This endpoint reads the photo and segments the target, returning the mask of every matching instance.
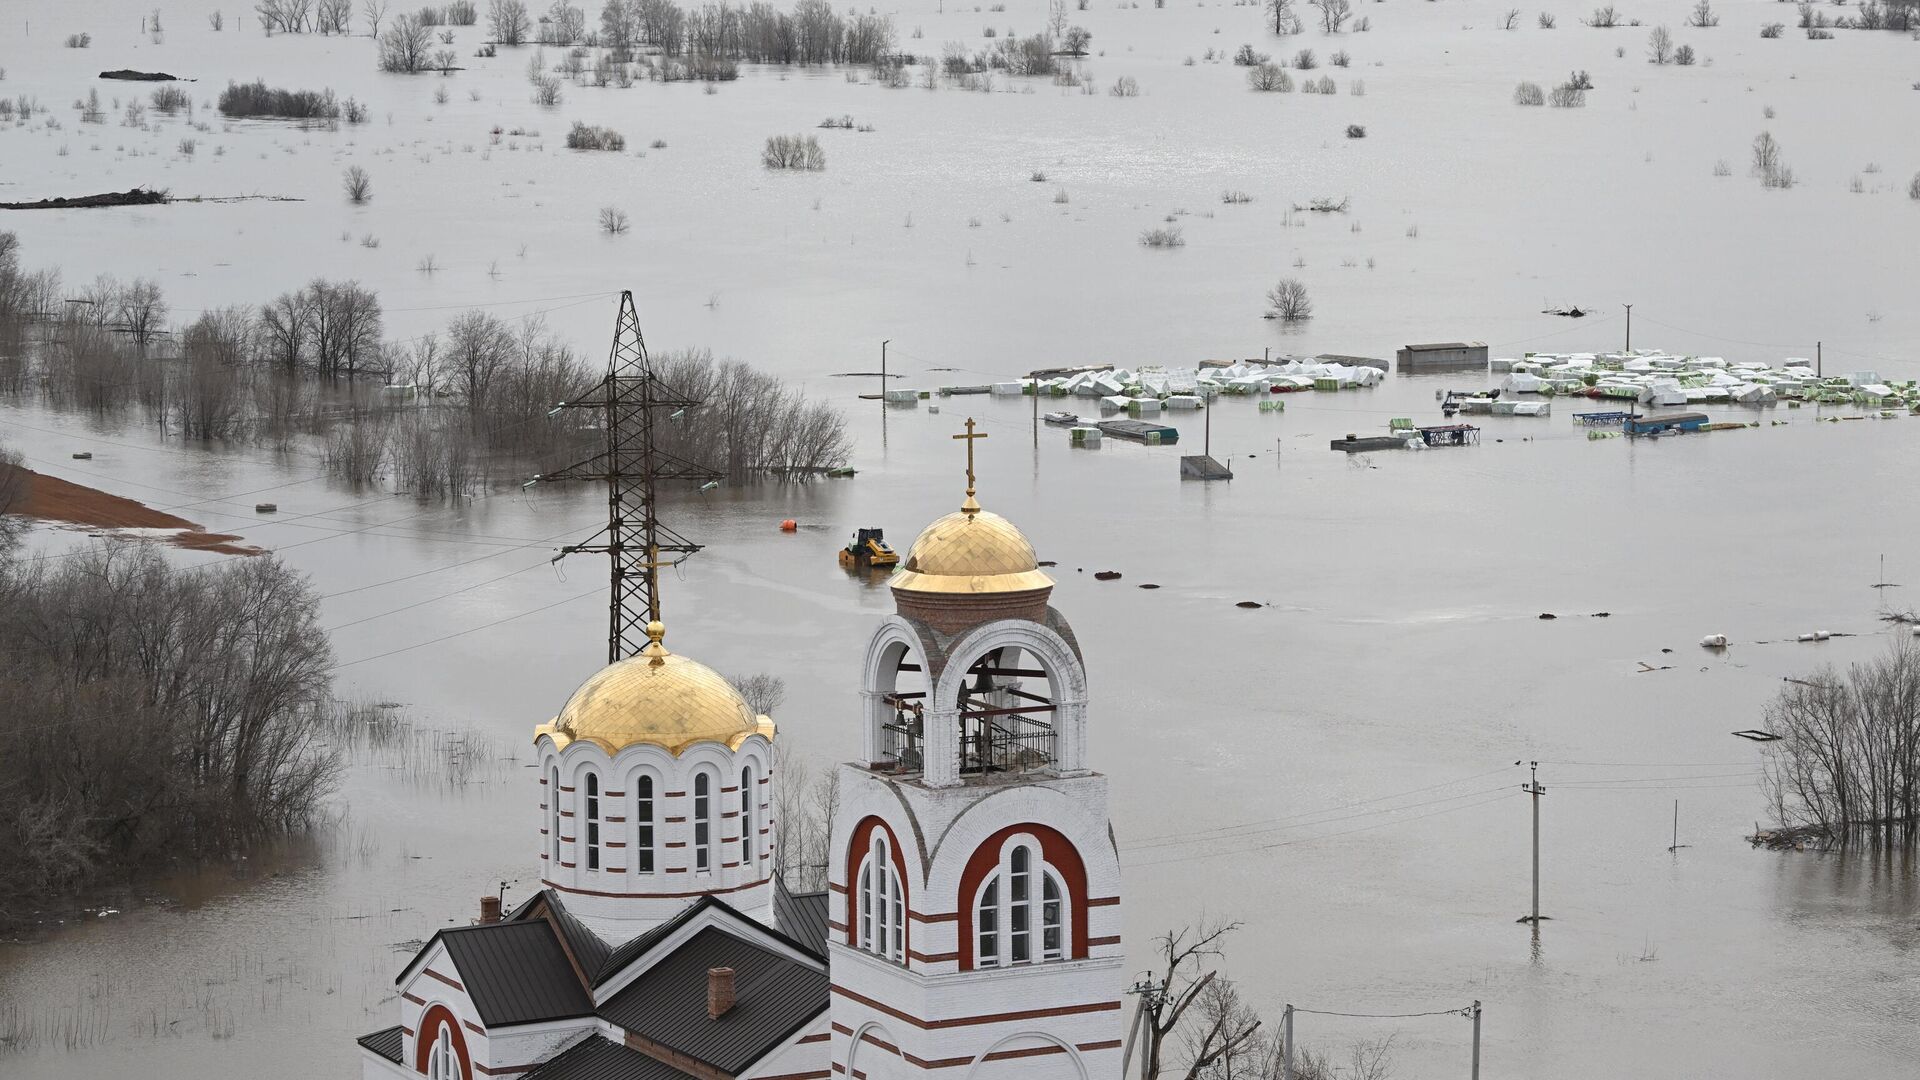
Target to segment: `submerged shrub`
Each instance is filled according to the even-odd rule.
[[[158,88],[152,92],[150,100],[155,112],[170,113],[191,107],[191,97],[185,90],[171,85]]]
[[[1150,248],[1166,249],[1184,246],[1185,242],[1181,229],[1176,225],[1167,225],[1144,230],[1140,238],[1140,243]]]
[[[1262,63],[1249,70],[1247,80],[1250,88],[1255,91],[1264,92],[1291,92],[1294,88],[1293,81],[1285,69],[1273,63]]]
[[[1585,91],[1572,82],[1557,85],[1548,97],[1549,105],[1556,108],[1568,108],[1583,107],[1585,103]]]
[[[249,84],[231,83],[221,92],[218,102],[219,112],[230,117],[268,117],[302,119],[338,119],[340,108],[331,90],[316,91],[269,88],[262,79]]]
[[[566,145],[568,149],[595,151],[623,151],[625,146],[624,136],[609,128],[590,125],[575,120],[566,137]]]
[[[1356,124],[1349,124],[1346,128],[1345,134],[1348,139],[1359,139],[1366,137],[1366,130],[1364,126]]]
[[[825,154],[816,136],[807,135],[780,135],[769,137],[762,152],[762,165],[768,169],[787,170],[819,171],[825,168]]]

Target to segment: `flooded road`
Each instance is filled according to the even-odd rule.
[[[5,38],[6,92],[41,96],[64,126],[0,131],[0,190],[17,199],[160,183],[184,194],[280,193],[309,200],[10,215],[28,265],[159,279],[179,317],[339,276],[379,289],[393,340],[424,334],[473,304],[510,319],[537,312],[594,356],[604,349],[615,289],[633,287],[653,346],[707,345],[790,379],[849,410],[857,478],[684,496],[670,510],[677,530],[708,546],[664,586],[675,648],[723,672],[783,677],[782,735],[814,765],[854,753],[857,665],[888,592],[839,570],[833,552],[855,526],[881,525],[898,545],[961,499],[960,422],[980,419],[980,501],[1020,525],[1053,569],[1092,679],[1091,758],[1112,779],[1130,955],[1144,969],[1155,933],[1206,917],[1242,921],[1225,966],[1272,1023],[1283,1003],[1330,1012],[1411,1013],[1484,1002],[1486,1076],[1905,1076],[1920,1053],[1920,887],[1907,857],[1754,852],[1741,838],[1767,816],[1754,745],[1738,739],[1785,678],[1887,649],[1883,610],[1920,586],[1920,510],[1905,496],[1920,419],[1816,424],[1813,409],[1758,413],[1788,424],[1670,440],[1589,442],[1558,400],[1552,418],[1486,418],[1479,448],[1346,457],[1325,440],[1401,417],[1437,422],[1435,391],[1485,385],[1476,374],[1393,378],[1376,390],[1290,396],[1278,415],[1232,400],[1213,410],[1212,450],[1237,470],[1230,484],[1181,484],[1175,458],[1201,440],[1199,415],[1176,416],[1182,448],[1071,450],[1018,399],[952,398],[902,412],[859,401],[884,338],[904,386],[986,382],[1044,365],[1325,352],[1386,356],[1409,340],[1485,339],[1498,354],[1621,345],[1615,301],[1635,301],[1634,344],[1769,362],[1823,348],[1827,368],[1913,378],[1920,219],[1904,193],[1920,111],[1902,35],[1761,41],[1754,27],[1792,12],[1748,4],[1696,39],[1712,65],[1658,70],[1640,61],[1644,30],[1590,31],[1562,4],[1558,31],[1498,32],[1488,3],[1368,5],[1369,33],[1272,40],[1252,7],[1093,8],[1097,85],[1135,74],[1144,95],[887,90],[828,72],[760,70],[707,96],[694,84],[575,88],[555,112],[527,102],[523,55],[473,65],[449,80],[375,76],[367,41],[209,33],[199,12],[172,12],[162,46],[133,33],[145,4],[33,0],[30,38]],[[396,704],[411,728],[351,752],[334,828],[309,842],[152,888],[156,900],[0,949],[0,1078],[356,1075],[355,1035],[388,1024],[405,945],[473,914],[481,892],[535,887],[530,735],[604,659],[605,565],[552,554],[602,521],[599,492],[512,484],[450,507],[337,487],[311,455],[182,445],[129,418],[103,422],[6,399],[0,433],[32,466],[282,552],[322,593],[343,698]],[[66,105],[119,65],[190,71],[209,100],[230,76],[333,88],[372,104],[374,123],[333,133],[216,119],[184,156],[180,120],[142,129],[82,126]],[[1471,1031],[1458,1017],[1381,1021],[1303,1015],[1298,1037],[1325,1052],[1393,1033],[1399,1076],[1464,1074]],[[1351,50],[1337,97],[1253,95],[1232,65],[1181,61],[1248,41],[1277,52]],[[903,38],[930,52],[999,23],[1037,31],[1042,4],[992,14],[924,4],[895,14]],[[757,168],[760,141],[848,112],[876,132],[829,132],[825,173],[774,177]],[[1544,928],[1528,931],[1528,811],[1517,761],[1542,761]],[[1588,67],[1599,84],[1584,110],[1517,109],[1512,86]],[[1802,186],[1769,192],[1744,175],[1746,144],[1764,125],[1785,144]],[[1317,315],[1293,333],[1259,320],[1262,294],[1281,275],[1309,283]],[[574,118],[623,129],[632,153],[589,157],[558,149]],[[374,203],[348,207],[337,178],[350,161],[374,174]],[[1174,214],[1187,246],[1149,252],[1136,237]],[[597,235],[594,211],[611,200],[634,217],[628,237]],[[1345,194],[1347,215],[1292,214],[1291,204]],[[1631,13],[1680,27],[1686,2]],[[1574,302],[1601,312],[1581,321],[1538,313]],[[77,535],[42,529],[31,543],[57,549]],[[92,50],[47,47],[91,27]],[[1695,647],[1710,632],[1736,643],[1719,655]]]

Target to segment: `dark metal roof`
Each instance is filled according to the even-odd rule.
[[[484,1024],[490,1027],[587,1016],[593,1012],[592,1003],[549,924],[541,919],[521,922],[501,922],[441,931],[436,937],[444,944]]]
[[[819,956],[825,957],[829,916],[827,893],[823,891],[796,894],[788,891],[780,880],[776,877],[774,901],[776,923],[780,930]]]
[[[523,1076],[522,1080],[686,1080],[688,1074],[635,1050],[596,1035],[583,1040]]]
[[[708,927],[661,960],[601,1007],[600,1015],[625,1030],[733,1075],[766,1055],[827,1008],[829,978],[823,970],[752,943],[716,927]],[[716,1020],[707,1011],[708,970],[722,966],[735,970],[736,1005]]]
[[[557,893],[547,889],[547,907],[552,914],[568,949],[586,977],[592,979],[605,964],[612,950],[610,946],[566,909]]]
[[[593,984],[596,989],[687,921],[711,902],[711,897],[704,897],[682,910],[678,915],[627,941],[610,953],[593,976]]]
[[[356,1041],[362,1047],[398,1065],[402,1060],[403,1038],[401,1026],[393,1026],[361,1036]]]

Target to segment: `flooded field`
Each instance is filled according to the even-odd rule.
[[[675,647],[722,671],[784,677],[783,734],[814,764],[853,753],[856,669],[887,590],[841,572],[832,553],[854,526],[883,525],[898,544],[961,499],[958,424],[981,420],[980,502],[1019,523],[1053,569],[1090,666],[1094,764],[1113,778],[1131,951],[1145,967],[1152,934],[1205,916],[1243,920],[1226,965],[1264,1011],[1418,1012],[1484,1002],[1487,1076],[1904,1076],[1920,1046],[1920,885],[1905,855],[1754,852],[1741,838],[1767,815],[1750,728],[1783,678],[1876,655],[1920,575],[1910,544],[1920,512],[1903,496],[1920,418],[1816,424],[1820,410],[1709,408],[1713,416],[1789,423],[1671,440],[1589,442],[1569,418],[1487,418],[1481,447],[1346,457],[1325,441],[1403,416],[1438,422],[1435,391],[1486,385],[1477,374],[1395,377],[1373,390],[1291,395],[1282,414],[1227,400],[1212,411],[1212,449],[1237,470],[1231,484],[1181,484],[1175,457],[1200,439],[1200,414],[1171,415],[1183,447],[1071,450],[1018,399],[943,399],[939,415],[858,401],[884,338],[904,386],[986,382],[1047,365],[1328,352],[1383,356],[1410,340],[1486,340],[1497,353],[1618,347],[1632,301],[1634,344],[1771,362],[1823,348],[1827,368],[1914,377],[1920,210],[1904,189],[1920,162],[1914,42],[1900,34],[1758,37],[1789,5],[1727,3],[1715,29],[1683,29],[1684,2],[1625,7],[1645,27],[1591,30],[1564,4],[1551,32],[1483,3],[1362,4],[1371,31],[1272,39],[1254,7],[1089,5],[1095,92],[1001,80],[994,93],[886,88],[838,72],[748,68],[737,83],[567,87],[557,109],[530,103],[524,49],[473,60],[479,28],[458,32],[464,72],[380,76],[368,41],[209,30],[204,11],[169,10],[162,44],[137,32],[150,4],[33,2],[6,10],[0,92],[39,96],[62,125],[0,128],[0,200],[154,186],[182,195],[283,195],[307,200],[6,214],[30,265],[159,280],[179,317],[338,276],[378,289],[396,340],[432,331],[466,308],[543,316],[590,354],[604,348],[615,290],[633,288],[655,347],[701,345],[749,360],[847,408],[859,476],[796,487],[725,488],[675,501],[675,525],[708,547],[665,585]],[[5,399],[0,434],[30,465],[270,548],[313,577],[336,648],[338,693],[399,719],[354,738],[335,827],[306,843],[152,887],[151,898],[0,949],[0,1077],[36,1078],[358,1073],[353,1036],[389,1022],[399,947],[472,915],[481,892],[534,888],[530,734],[604,658],[604,565],[550,557],[604,516],[597,492],[515,484],[451,506],[338,487],[310,454],[180,444],[128,417],[99,419]],[[333,90],[369,103],[372,122],[331,132],[273,123],[82,125],[73,99],[147,93],[92,78],[123,65],[188,74],[196,102],[237,78]],[[1457,1017],[1380,1021],[1302,1016],[1300,1039],[1339,1054],[1351,1040],[1394,1033],[1399,1076],[1464,1074],[1470,1031]],[[1350,51],[1333,96],[1250,93],[1243,68],[1198,59],[1248,43],[1275,53]],[[929,3],[891,12],[907,49],[1041,29],[1045,6],[1025,0],[997,13]],[[1516,760],[1544,763],[1543,930],[1514,924],[1528,904],[1528,809]],[[766,136],[818,133],[827,169],[780,176],[758,166]],[[1316,316],[1290,332],[1260,319],[1264,292],[1283,275],[1310,285]],[[1596,83],[1581,110],[1515,107],[1515,82],[1555,83],[1579,68]],[[1748,144],[1763,129],[1779,138],[1799,184],[1773,191],[1746,175]],[[1690,69],[1646,64],[1646,29],[1663,22],[1703,54]],[[622,155],[561,150],[574,119],[621,129]],[[339,176],[352,163],[372,174],[373,201],[349,206]],[[1151,251],[1137,240],[1171,214],[1186,245]],[[632,216],[630,233],[601,235],[594,219],[610,203]],[[1351,199],[1345,215],[1291,212],[1318,197]],[[56,551],[78,534],[42,528],[30,543]],[[1572,303],[1597,311],[1580,321],[1539,314]],[[814,129],[843,113],[875,131]],[[89,50],[53,47],[86,29]]]

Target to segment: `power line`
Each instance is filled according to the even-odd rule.
[[[599,592],[596,586],[554,602],[485,623],[421,642],[334,665],[328,671],[336,672],[361,664],[415,650],[488,629],[560,606]]]
[[[1389,826],[1462,811],[1498,802],[1518,794],[1518,790],[1504,790],[1500,793],[1482,801],[1432,812],[1405,819],[1381,822],[1332,833],[1286,841],[1280,841],[1246,847],[1195,853],[1177,857],[1132,864],[1142,868],[1162,866],[1229,855],[1243,855],[1249,852],[1269,850],[1330,839]]]
[[[1474,791],[1401,806],[1389,807],[1312,821],[1305,821],[1295,824],[1274,826],[1236,835],[1222,836],[1208,836],[1200,834],[1165,837],[1156,842],[1131,845],[1149,849],[1222,840],[1239,840],[1272,832],[1284,831],[1394,813],[1506,791],[1503,786]]]
[[[1387,1014],[1383,1013],[1368,1013],[1322,1010],[1293,1007],[1293,1013],[1300,1014],[1354,1018],[1383,1019],[1397,1019],[1439,1016],[1458,1016],[1471,1018],[1473,1005],[1462,1007],[1420,1012]]]
[[[1323,810],[1306,812],[1221,828],[1226,829],[1237,829],[1293,820],[1322,813],[1334,812],[1421,793],[1456,784],[1465,783],[1514,768],[1513,764],[1504,766],[1453,780],[1383,796],[1325,808]],[[1191,836],[1192,832],[1176,832],[1144,837],[1139,843],[1145,843],[1158,840]],[[1203,833],[1216,830],[1197,830]]]

